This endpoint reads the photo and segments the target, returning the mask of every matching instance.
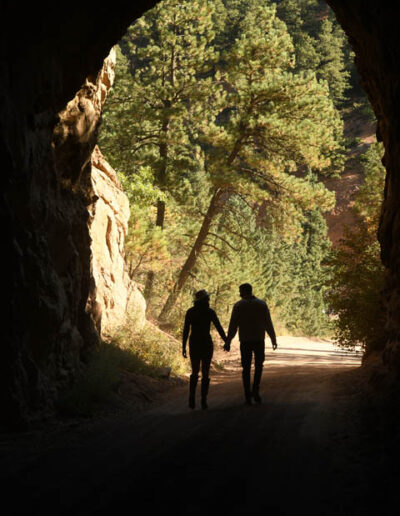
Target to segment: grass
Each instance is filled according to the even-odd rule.
[[[91,416],[97,411],[98,407],[112,399],[118,391],[121,380],[121,371],[151,376],[156,378],[165,375],[165,368],[171,369],[171,375],[181,375],[187,371],[187,366],[180,354],[180,344],[167,334],[154,327],[148,326],[140,332],[134,331],[134,325],[128,324],[117,333],[111,342],[102,342],[99,348],[94,351],[87,365],[68,392],[59,400],[58,407],[60,414],[70,416]]]
[[[147,323],[145,327],[139,332],[136,331],[134,325],[129,324],[120,330],[113,340],[120,348],[133,354],[139,358],[144,368],[143,373],[152,376],[157,376],[157,371],[161,368],[170,367],[172,373],[177,375],[184,374],[187,370],[186,363],[181,355],[181,343],[167,333],[160,330],[157,326]]]

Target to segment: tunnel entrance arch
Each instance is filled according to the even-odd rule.
[[[97,340],[95,324],[91,315],[90,296],[92,286],[86,207],[91,201],[85,175],[90,147],[95,144],[95,133],[81,145],[77,138],[63,158],[74,166],[63,167],[61,160],[54,159],[51,149],[52,134],[56,116],[73,97],[88,76],[87,88],[94,84],[104,58],[132,21],[156,3],[143,1],[130,5],[118,1],[111,7],[69,6],[69,11],[60,16],[56,8],[45,3],[28,7],[21,13],[17,4],[7,4],[3,13],[6,26],[2,33],[1,102],[1,131],[0,150],[4,167],[2,206],[4,230],[4,250],[5,290],[8,302],[5,314],[5,337],[1,352],[1,391],[4,421],[23,422],[29,413],[51,404],[58,387],[70,382],[88,350]],[[395,22],[398,18],[396,7],[370,0],[349,3],[342,0],[328,0],[355,50],[357,65],[363,85],[378,117],[378,139],[384,142],[387,177],[383,212],[379,235],[383,261],[388,271],[388,286],[386,294],[388,331],[393,337],[385,350],[385,359],[394,369],[398,368],[399,357],[397,335],[400,330],[399,304],[400,278],[398,273],[400,257],[399,163],[400,145],[398,140],[400,115],[397,70],[400,48],[399,36]],[[83,112],[85,107],[77,102],[76,110]]]

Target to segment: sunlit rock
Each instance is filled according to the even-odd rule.
[[[144,328],[146,304],[143,296],[136,285],[129,277],[124,258],[124,241],[128,228],[129,212],[129,201],[123,191],[115,171],[107,162],[97,145],[92,155],[92,168],[91,179],[96,200],[90,207],[90,229],[92,257],[92,272],[95,284],[95,302],[99,312],[98,323],[102,336],[112,336],[125,323],[127,315],[134,320],[138,330]]]

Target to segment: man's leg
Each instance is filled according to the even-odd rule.
[[[255,366],[253,386],[252,394],[254,399],[257,403],[261,403],[261,398],[259,393],[261,378],[262,377],[263,363],[265,359],[265,341],[255,342],[253,347],[254,351],[255,359]]]
[[[242,368],[243,368],[242,373],[243,384],[246,403],[251,404],[250,376],[251,363],[252,359],[252,347],[244,342],[240,343],[241,358]]]
[[[198,381],[198,377],[200,366],[200,358],[191,355],[190,357],[192,369],[192,374],[190,375],[190,379],[189,402],[189,407],[193,409],[195,408],[195,396],[196,388]]]
[[[210,366],[211,362],[211,358],[202,358],[202,369],[201,392],[201,404],[203,409],[207,409],[208,407],[207,402],[207,398],[209,387],[210,380],[209,375]]]

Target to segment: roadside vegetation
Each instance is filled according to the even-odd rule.
[[[86,366],[82,371],[78,379],[59,402],[58,409],[61,415],[87,417],[104,409],[108,405],[112,407],[124,402],[122,390],[125,384],[134,382],[140,392],[145,386],[143,375],[159,380],[159,383],[165,379],[182,375],[187,372],[187,364],[181,356],[181,346],[176,340],[151,325],[147,325],[142,331],[138,332],[133,330],[136,325],[128,324],[117,333],[112,341],[103,341],[98,349],[93,351]]]

